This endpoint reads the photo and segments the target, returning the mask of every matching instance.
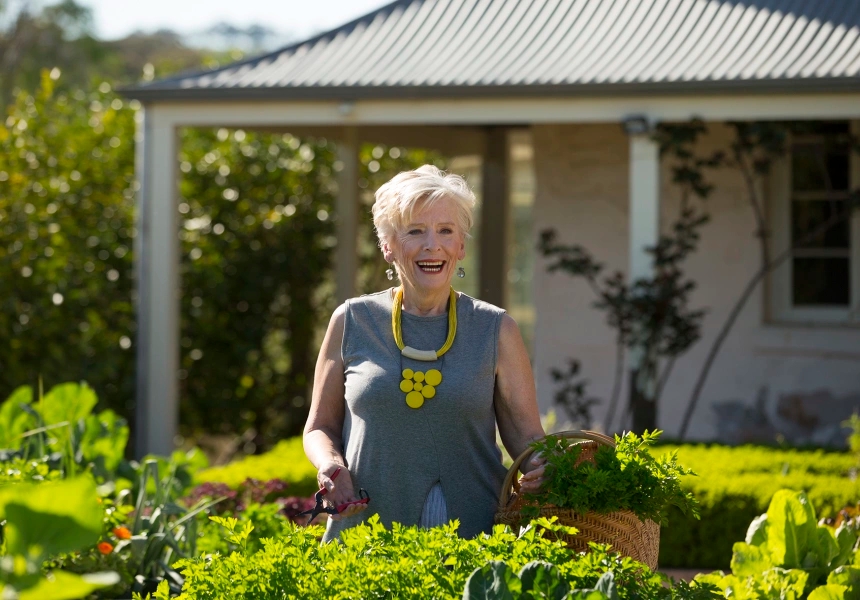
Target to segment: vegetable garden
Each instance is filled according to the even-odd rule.
[[[588,510],[612,510],[623,504],[664,522],[659,566],[719,567],[723,570],[697,576],[692,582],[676,581],[598,543],[587,553],[572,552],[563,541],[576,530],[541,516],[515,531],[499,524],[491,534],[468,540],[457,536],[457,522],[427,531],[398,525],[386,529],[375,517],[343,534],[342,543],[319,544],[323,526],[295,516],[312,505],[316,471],[303,455],[300,437],[284,440],[268,453],[212,468],[198,449],[128,462],[124,457],[129,427],[110,410],[95,412],[97,397],[86,385],[62,384],[39,396],[22,386],[0,406],[0,463],[0,518],[3,542],[0,578],[4,598],[55,600],[82,598],[234,599],[301,598],[563,598],[567,599],[644,598],[690,599],[709,598],[860,598],[860,555],[857,550],[859,485],[853,475],[857,460],[849,453],[694,445],[653,447],[656,435],[617,437],[618,452],[602,449],[594,463],[566,464],[577,457],[551,437],[540,448],[545,454],[558,453],[550,483],[554,501]],[[650,497],[622,492],[630,486],[659,491]],[[651,489],[648,479],[661,473],[672,480]],[[613,491],[611,507],[600,494],[588,495],[600,487]]]

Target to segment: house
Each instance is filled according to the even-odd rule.
[[[140,206],[139,279],[139,396],[142,450],[168,452],[176,429],[178,344],[177,128],[185,126],[281,130],[336,139],[340,149],[338,216],[337,289],[341,299],[354,294],[358,144],[363,142],[435,148],[451,156],[478,156],[482,197],[477,294],[509,309],[533,330],[533,356],[541,409],[551,408],[554,389],[548,370],[578,357],[595,396],[607,399],[613,386],[616,354],[613,332],[592,305],[594,295],[581,281],[546,271],[544,259],[535,255],[517,258],[530,269],[511,269],[512,234],[535,240],[542,229],[555,227],[564,241],[582,243],[601,260],[635,278],[649,275],[652,265],[647,249],[678,212],[678,192],[650,131],[655,124],[703,119],[709,129],[702,148],[726,148],[731,141],[730,121],[809,121],[812,133],[793,140],[789,153],[761,184],[772,251],[792,254],[749,298],[716,359],[688,431],[691,438],[741,440],[785,434],[797,441],[829,442],[839,436],[839,421],[860,403],[860,216],[856,215],[810,245],[792,252],[790,247],[846,201],[847,190],[860,187],[860,158],[841,142],[850,131],[860,135],[860,1],[801,0],[399,0],[343,26],[272,53],[212,71],[152,82],[126,92],[144,103],[139,139]],[[761,265],[756,225],[742,176],[724,169],[713,174],[716,189],[707,203],[712,219],[686,272],[699,283],[692,304],[708,308],[701,341],[677,361],[659,402],[658,425],[672,435],[679,431],[698,373],[733,304]],[[824,170],[808,153],[824,149]],[[519,229],[508,226],[512,213],[524,217]],[[596,409],[598,425],[607,411],[605,402]]]

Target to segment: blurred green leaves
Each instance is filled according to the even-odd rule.
[[[181,382],[183,399],[181,420],[186,429],[225,432],[253,428],[259,435],[257,442],[270,442],[286,431],[298,431],[307,412],[310,381],[315,360],[315,333],[324,314],[333,309],[330,279],[332,250],[336,243],[333,220],[335,192],[334,143],[326,139],[302,140],[288,134],[253,133],[221,129],[216,131],[184,130],[180,161],[182,176],[180,202],[182,263]]]
[[[105,402],[124,415],[131,411],[134,356],[129,350],[134,333],[130,250],[133,243],[134,177],[133,164],[134,114],[125,102],[111,95],[107,84],[90,93],[54,94],[52,76],[43,72],[42,85],[35,94],[20,93],[0,129],[0,308],[0,329],[8,336],[0,348],[0,395],[4,396],[21,384],[36,384],[40,375],[49,383],[86,379],[97,385]]]
[[[114,584],[118,579],[115,573],[97,573],[81,576],[66,572],[58,571],[44,575],[40,572],[42,564],[49,556],[77,550],[95,544],[101,535],[104,510],[98,500],[95,483],[89,476],[49,483],[8,485],[0,488],[0,520],[4,520],[5,556],[0,565],[0,595],[22,599],[57,600],[79,598],[96,589]]]

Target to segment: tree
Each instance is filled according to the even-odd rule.
[[[0,3],[0,23],[7,22],[6,28],[0,28],[0,106],[4,106],[12,100],[15,87],[32,91],[40,85],[40,70],[57,68],[66,74],[65,81],[89,82],[96,74],[96,69],[107,60],[108,50],[94,38],[91,11],[73,0],[65,0],[35,13],[33,2],[25,0],[14,4],[7,2]]]
[[[0,0],[0,107],[6,106],[13,98],[15,89],[34,90],[39,86],[41,70],[55,70],[63,76],[56,79],[55,89],[67,92],[77,89],[88,89],[106,80],[115,86],[189,70],[218,67],[222,63],[243,58],[242,50],[215,51],[190,48],[178,33],[162,29],[153,33],[134,33],[122,39],[105,42],[95,37],[91,10],[74,0],[65,0],[43,7],[30,0],[9,1]],[[251,26],[246,35],[261,36],[267,29]]]

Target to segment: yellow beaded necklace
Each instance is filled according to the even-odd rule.
[[[404,344],[402,334],[401,321],[403,294],[403,288],[399,287],[395,294],[392,310],[392,327],[395,343],[401,351],[401,355],[411,359],[428,362],[437,360],[450,349],[456,336],[457,324],[457,313],[456,309],[457,295],[452,286],[450,290],[448,320],[448,333],[446,341],[438,351],[428,350],[418,350]],[[441,371],[437,369],[431,369],[425,372],[417,371],[407,368],[402,371],[402,380],[399,387],[406,395],[406,404],[414,409],[420,408],[426,399],[434,398],[437,386],[443,381]]]

